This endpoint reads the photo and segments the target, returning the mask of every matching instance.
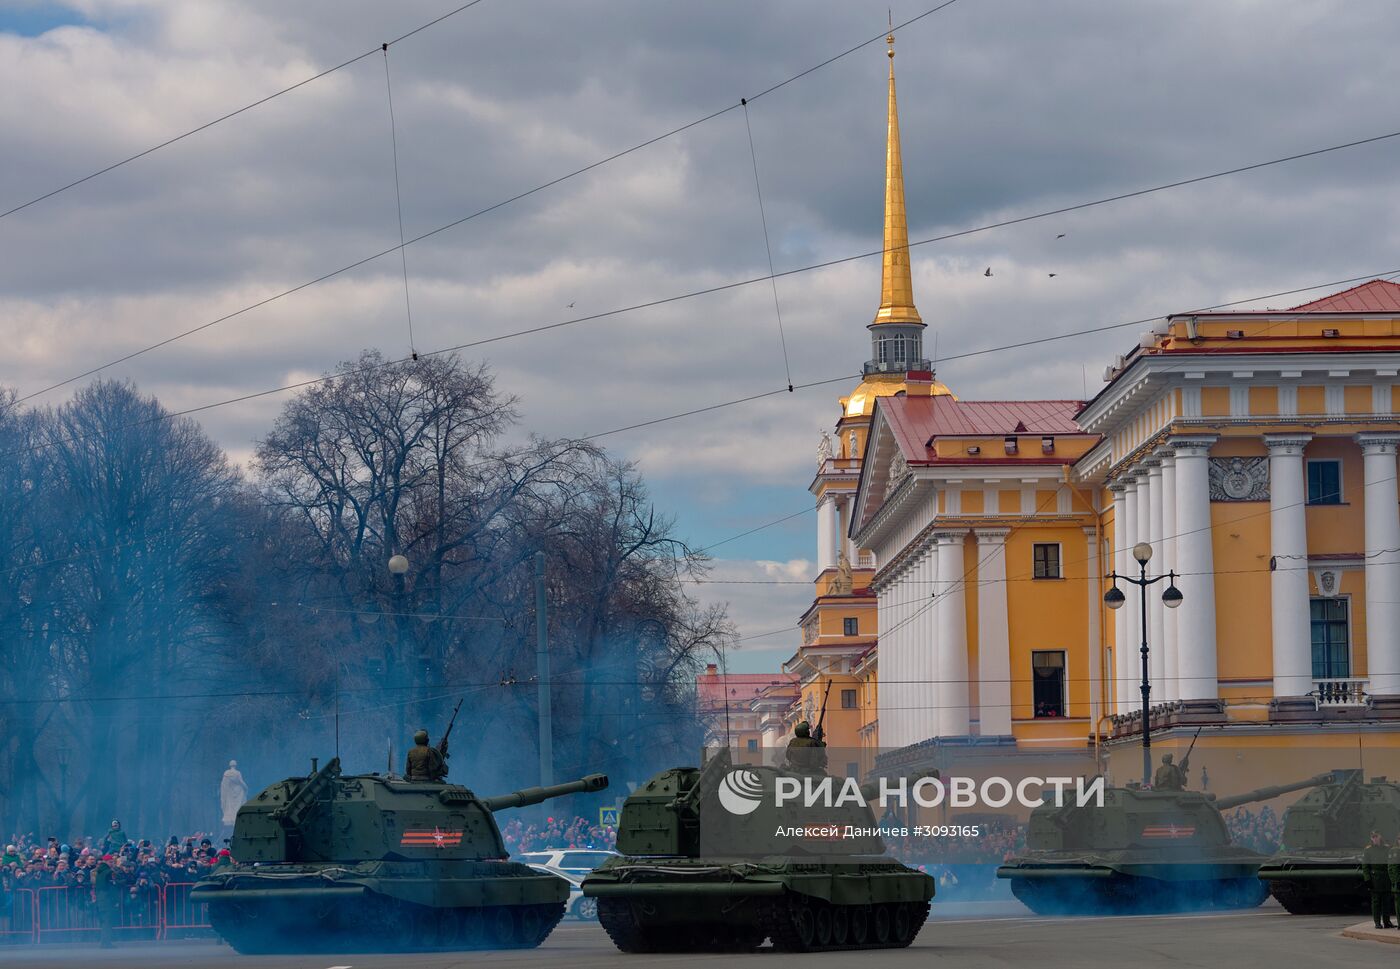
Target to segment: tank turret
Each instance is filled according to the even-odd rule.
[[[1026,838],[1027,851],[999,868],[996,876],[1010,880],[1014,895],[1039,913],[1120,912],[1248,907],[1262,903],[1269,893],[1256,876],[1265,856],[1233,843],[1221,811],[1332,782],[1332,772],[1303,780],[1219,798],[1197,791],[1156,790],[1134,786],[1106,789],[1102,805],[1042,805],[1032,810]]]
[[[599,792],[608,786],[608,777],[597,773],[568,783],[482,798],[463,785],[410,781],[377,774],[343,775],[338,758],[304,777],[291,777],[273,784],[239,808],[230,845],[235,867],[211,873],[194,888],[193,899],[208,904],[211,923],[239,952],[259,952],[320,949],[425,949],[482,945],[524,947],[538,945],[562,916],[570,887],[565,880],[510,861],[493,812],[577,793]]]
[[[1368,910],[1369,898],[1361,877],[1361,856],[1371,831],[1379,832],[1388,844],[1394,844],[1400,829],[1400,784],[1383,777],[1366,778],[1361,769],[1333,770],[1330,783],[1316,788],[1290,806],[1284,815],[1281,849],[1264,863],[1258,875],[1285,909],[1294,914],[1331,914],[1362,913]]]
[[[727,751],[709,759],[703,768],[682,767],[664,771],[643,784],[624,802],[619,821],[617,846],[622,856],[609,860],[584,879],[584,894],[598,899],[599,919],[619,949],[629,952],[684,951],[750,951],[770,938],[780,951],[907,947],[926,918],[934,891],[933,879],[886,856],[876,821],[864,797],[851,795],[852,783],[817,771],[788,771],[769,766],[734,765]],[[811,802],[805,795],[809,787],[818,794]],[[779,805],[779,785],[786,794]]]

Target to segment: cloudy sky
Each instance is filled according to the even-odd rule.
[[[924,238],[1400,129],[1400,21],[1390,0],[1141,0],[961,0],[899,32],[897,56],[911,237]],[[398,237],[383,58],[377,53],[267,104],[0,220],[0,382],[25,395],[396,245]],[[881,32],[889,0],[816,0],[485,0],[390,48],[406,235],[411,238],[727,107]],[[914,249],[916,299],[942,356],[1399,268],[1399,139]],[[0,1],[0,212],[361,53],[452,9],[454,0],[247,2],[151,0]],[[760,276],[767,267],[743,112],[739,108],[407,248],[417,349],[432,350]],[[522,404],[525,430],[549,436],[586,435],[786,386],[771,289],[763,283],[477,347]],[[880,247],[886,58],[877,42],[751,102],[749,110],[776,266],[782,272]],[[102,373],[131,379],[177,410],[314,377],[371,345],[395,356],[409,351],[399,260],[392,254]],[[836,418],[840,383],[610,436],[608,446],[639,463],[684,536],[701,546],[808,508],[817,437]],[[878,261],[867,259],[785,277],[778,283],[792,379],[799,384],[858,371],[878,296]],[[964,398],[1077,397],[1097,390],[1105,361],[1136,341],[1126,330],[945,362],[938,375]],[[718,547],[714,580],[798,582],[812,577],[813,514]],[[745,637],[790,627],[810,597],[807,585],[707,585],[698,594],[727,602]],[[243,462],[286,398],[277,394],[201,414],[206,429]],[[795,632],[749,640],[734,668],[773,669],[795,646]],[[935,0],[895,0],[896,23],[936,6]],[[59,403],[72,386],[37,396],[33,404]]]

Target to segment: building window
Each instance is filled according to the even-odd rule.
[[[1310,602],[1312,657],[1312,675],[1314,679],[1350,678],[1348,599],[1340,598],[1313,598]]]
[[[758,739],[747,739],[747,750],[750,752],[758,752]]]
[[[1033,579],[1056,579],[1061,578],[1060,552],[1060,543],[1034,543],[1033,548]]]
[[[843,620],[843,634],[846,636],[857,636],[859,633],[859,628],[858,617],[845,617]]]
[[[855,689],[842,689],[840,697],[842,709],[856,709],[857,705]]]
[[[1065,715],[1065,651],[1032,651],[1034,717],[1039,718],[1057,718]]]
[[[1308,460],[1307,465],[1307,493],[1306,504],[1311,505],[1333,505],[1342,503],[1341,474],[1341,462],[1337,460]]]

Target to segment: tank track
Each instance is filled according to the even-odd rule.
[[[1369,899],[1364,894],[1358,893],[1339,894],[1335,893],[1320,894],[1315,891],[1308,891],[1304,882],[1276,879],[1269,882],[1270,893],[1289,914],[1308,915],[1349,914],[1364,914],[1369,912]]]
[[[455,951],[470,949],[522,949],[538,947],[564,916],[564,903],[455,908],[432,908],[380,897],[345,905],[281,903],[276,909],[231,901],[210,904],[210,922],[215,931],[240,954],[358,951],[380,952]]]
[[[1043,915],[1102,915],[1166,913],[1255,908],[1267,899],[1269,892],[1264,883],[1252,878],[1173,883],[1161,882],[1152,879],[1119,877],[1110,879],[1063,878],[1049,882],[1011,878],[1011,889],[1014,896],[1034,912]]]
[[[903,902],[842,905],[790,892],[784,895],[764,901],[761,918],[764,931],[778,951],[802,952],[892,948],[904,948],[911,944],[926,920],[930,910],[930,902]]]
[[[709,923],[694,923],[682,925],[648,926],[644,924],[645,914],[639,912],[632,901],[616,898],[599,898],[598,903],[598,920],[618,950],[627,953],[693,952],[731,953],[751,952],[761,946],[765,937],[758,928],[721,920]]]

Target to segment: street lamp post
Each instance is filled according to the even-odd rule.
[[[1174,571],[1148,578],[1146,568],[1154,552],[1150,543],[1142,542],[1134,546],[1132,553],[1140,568],[1140,577],[1121,576],[1115,571],[1109,576],[1115,584],[1104,596],[1105,604],[1111,609],[1119,609],[1126,603],[1126,595],[1116,586],[1119,580],[1139,586],[1141,599],[1141,669],[1143,786],[1150,785],[1152,776],[1150,742],[1150,685],[1149,663],[1147,587],[1165,579],[1170,581],[1162,596],[1163,604],[1168,608],[1178,608],[1184,597],[1174,583],[1175,577]]]
[[[394,658],[393,682],[403,685],[403,671],[408,633],[406,600],[406,575],[410,566],[409,560],[403,554],[395,554],[388,559],[387,566],[393,580],[394,623],[396,638],[392,651]],[[411,673],[407,685],[410,689],[410,702],[417,702],[418,678],[416,672]],[[398,732],[401,737],[404,733],[406,704],[400,698],[398,709]]]
[[[68,816],[67,783],[66,781],[69,763],[70,749],[65,741],[60,741],[55,752],[60,775],[60,819],[63,830],[67,830]]]

